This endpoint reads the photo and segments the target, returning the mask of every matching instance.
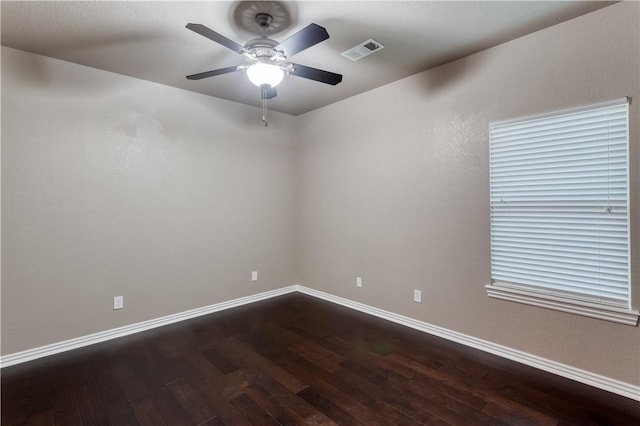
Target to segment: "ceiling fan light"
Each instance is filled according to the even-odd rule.
[[[282,80],[285,72],[278,66],[264,63],[256,63],[247,68],[246,72],[249,79],[254,85],[260,87],[265,84],[275,88]]]

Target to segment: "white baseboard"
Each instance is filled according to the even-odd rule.
[[[298,285],[296,290],[302,293],[400,324],[408,327],[505,358],[585,384],[635,400],[640,402],[640,386],[634,385],[577,368],[531,354],[477,338],[401,315],[313,289]]]
[[[634,385],[577,368],[521,351],[487,341],[371,306],[299,285],[293,285],[278,289],[207,306],[109,330],[7,355],[0,357],[0,367],[3,368],[59,353],[162,326],[286,294],[298,291],[298,292],[340,305],[458,343],[518,362],[582,383],[635,400],[640,402],[640,386]]]
[[[214,304],[133,324],[88,335],[19,352],[0,357],[0,368],[7,367],[44,357],[106,341],[189,319],[228,309],[297,291],[297,285],[286,287]]]

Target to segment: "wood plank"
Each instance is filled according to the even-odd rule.
[[[230,357],[234,359],[250,372],[257,373],[264,372],[273,378],[292,392],[297,393],[307,386],[282,368],[257,353],[237,339],[227,339],[220,342],[221,350]]]
[[[27,426],[49,426],[54,424],[54,414],[53,409],[47,409],[49,410],[42,411],[35,413],[31,413],[28,419]]]
[[[240,411],[232,404],[222,394],[216,387],[207,382],[204,382],[199,384],[198,388],[209,404],[214,408],[216,415],[223,423],[231,425],[243,426],[244,425],[249,426],[250,424]]]
[[[384,393],[377,384],[341,366],[339,370],[329,372],[321,368],[298,355],[287,352],[282,352],[274,360],[280,365],[286,365],[288,370],[297,377],[304,382],[316,386],[322,386],[323,382],[336,389],[340,389],[341,393],[365,406],[373,399],[383,399]]]
[[[435,370],[427,368],[418,363],[413,362],[398,355],[392,355],[387,358],[395,362],[405,363],[418,372],[436,381],[443,383],[484,400],[486,403],[481,412],[493,417],[502,422],[510,423],[514,412],[518,412],[523,422],[528,422],[534,419],[542,424],[555,424],[557,421],[537,410],[515,402],[509,399],[504,397],[488,388],[481,378],[469,375],[458,376],[455,372],[439,369]]]
[[[7,375],[5,374],[2,375],[2,384],[0,394],[2,398],[1,410],[0,411],[2,425],[9,424],[24,424],[27,422],[29,411],[28,409],[30,396],[28,386],[29,381],[28,374],[20,371],[17,367],[14,374]]]
[[[379,419],[376,414],[372,412],[366,405],[370,400],[363,403],[353,398],[351,393],[347,391],[342,387],[336,387],[319,378],[314,379],[313,381],[311,377],[307,377],[308,382],[321,393],[323,397],[342,410],[349,414],[363,424],[368,425],[377,423]],[[326,413],[330,418],[334,418]],[[335,417],[334,420],[338,421]]]
[[[207,402],[203,396],[198,391],[194,389],[187,383],[180,379],[179,381],[173,382],[167,385],[177,400],[194,424],[200,424],[213,418],[216,417],[216,412]]]
[[[132,401],[148,395],[148,391],[144,381],[138,376],[139,372],[132,367],[132,359],[118,357],[112,359],[110,363],[110,368],[114,374],[122,390],[125,397],[128,401]]]
[[[190,416],[186,412],[173,393],[166,387],[162,387],[162,388],[155,390],[150,397],[153,401],[164,421],[171,426],[190,426],[194,424],[194,422],[190,420]]]
[[[204,354],[200,353],[194,353],[188,354],[185,358],[185,362],[189,364],[200,377],[204,380],[208,379],[211,380],[221,380],[225,374],[216,367]]]
[[[254,402],[246,393],[241,393],[229,401],[241,412],[242,412],[252,426],[277,426],[281,424],[272,417],[272,416],[259,405]]]
[[[246,390],[247,395],[266,412],[278,422],[285,425],[290,424],[300,424],[304,423],[304,419],[298,415],[290,408],[286,405],[282,404],[259,385],[251,385]]]
[[[536,425],[640,425],[640,403],[510,361],[304,295],[292,294],[152,330],[1,370],[1,425],[53,424],[58,425],[122,425],[155,424],[177,426],[201,425],[296,424],[377,424]]]
[[[308,387],[297,394],[303,399],[316,408],[321,413],[334,421],[338,424],[361,425],[363,424],[346,411],[327,398],[320,392],[311,387]]]
[[[143,397],[136,400],[131,403],[136,419],[140,426],[157,426],[168,425],[162,416],[153,400],[149,397]]]
[[[101,398],[99,387],[94,384],[81,384],[77,390],[76,397],[79,413],[83,424],[101,426],[110,424],[104,405]]]
[[[254,379],[254,383],[262,388],[276,399],[282,404],[288,407],[292,410],[300,417],[304,419],[306,424],[324,424],[329,425],[335,423],[316,409],[306,401],[295,394],[275,380],[265,376],[258,376]]]
[[[374,412],[378,413],[383,418],[392,420],[389,422],[384,422],[383,424],[403,425],[412,426],[419,425],[423,425],[423,423],[418,421],[418,420],[410,417],[395,408],[384,401],[378,400],[370,402],[369,406]]]
[[[244,393],[246,389],[256,375],[255,373],[248,372],[244,370],[237,370],[226,375],[221,379],[214,381],[207,381],[220,390],[225,397],[230,400]]]
[[[477,425],[497,424],[501,423],[494,418],[439,391],[437,387],[431,387],[422,382],[416,380],[412,380],[409,385],[409,389],[404,395],[410,394],[415,402],[419,405],[421,413],[427,413],[452,424],[463,424],[467,423]],[[423,422],[425,417],[418,416]]]
[[[136,425],[136,421],[134,413],[131,406],[120,388],[118,379],[112,370],[110,369],[106,354],[102,353],[97,353],[89,356],[88,360],[93,372],[94,380],[94,384],[99,387],[101,399],[94,399],[94,403],[103,406],[106,416],[111,424],[126,425]]]
[[[340,363],[346,359],[342,356],[314,342],[305,342],[303,343],[297,343],[289,346],[289,350],[297,354],[324,369],[327,371],[337,371],[340,367]]]
[[[202,354],[213,366],[223,374],[228,374],[238,369],[235,363],[228,357],[215,348],[211,348],[213,349],[208,350]]]
[[[78,411],[74,410],[65,410],[61,411],[54,411],[54,422],[56,426],[82,426],[83,424],[81,417]]]

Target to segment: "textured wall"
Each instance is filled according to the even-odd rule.
[[[589,104],[627,96],[635,97],[631,110],[632,223],[635,265],[635,308],[640,307],[638,260],[640,253],[640,225],[638,204],[640,161],[638,142],[640,61],[640,4],[624,2],[391,84],[299,117],[301,144],[299,155],[302,283],[311,287],[634,384],[640,384],[640,329],[554,311],[488,298],[483,287],[490,279],[488,168],[488,122]],[[423,304],[411,302],[413,288],[423,290]],[[364,288],[355,288],[355,276],[363,276]]]
[[[2,47],[2,354],[7,354],[79,336],[293,284],[293,238],[295,178],[295,134],[291,116],[270,112],[270,128],[264,129],[259,109]],[[112,296],[124,295],[125,310],[112,311]],[[250,283],[250,272],[259,270],[259,282]]]

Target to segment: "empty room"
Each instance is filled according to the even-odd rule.
[[[1,277],[1,425],[395,425],[639,425],[640,416],[640,1],[1,1]]]

